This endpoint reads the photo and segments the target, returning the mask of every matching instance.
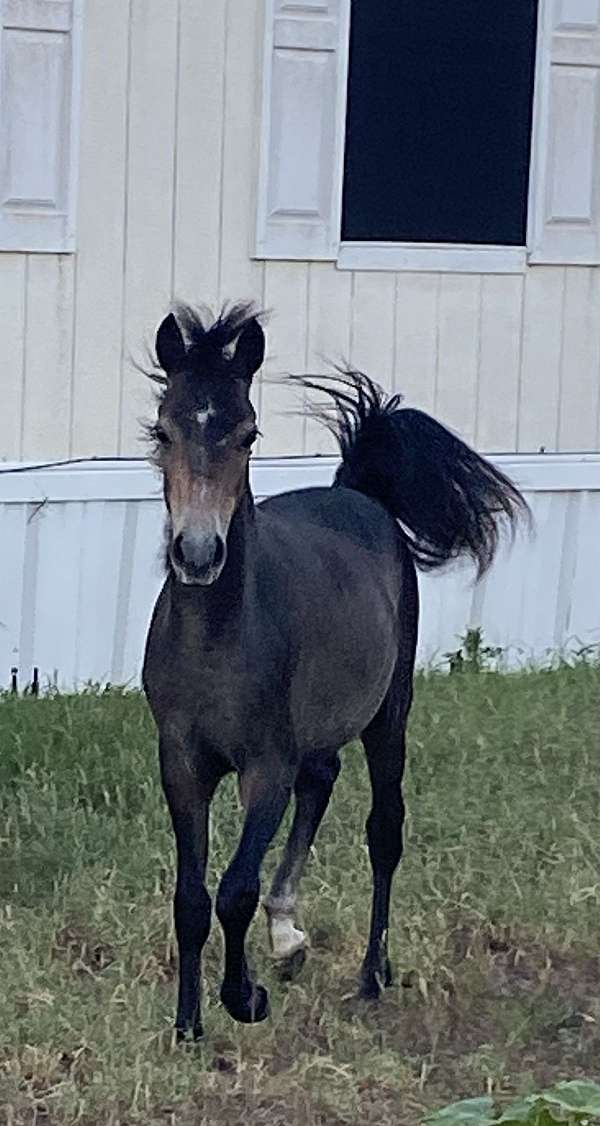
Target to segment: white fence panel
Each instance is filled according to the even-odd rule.
[[[9,466],[0,469],[0,534],[3,547],[0,592],[0,687],[9,685],[11,668],[17,666],[22,684],[30,680],[35,665],[42,680],[68,689],[89,682],[138,683],[146,630],[153,603],[162,581],[163,509],[157,477],[143,462],[97,462],[49,468]],[[461,565],[436,575],[421,575],[421,618],[419,662],[430,664],[457,647],[465,629],[482,626],[486,642],[507,649],[511,665],[542,660],[550,651],[571,650],[600,642],[600,455],[521,455],[497,457],[498,464],[523,488],[534,513],[535,531],[532,537],[520,535],[514,545],[504,545],[490,573],[478,584],[471,570]],[[331,458],[257,459],[253,465],[253,486],[259,497],[299,486],[328,484],[336,463]]]

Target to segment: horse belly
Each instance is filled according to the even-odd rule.
[[[398,644],[395,612],[383,598],[378,605],[376,599],[360,613],[348,614],[331,621],[325,612],[312,634],[311,643],[303,653],[295,671],[291,688],[291,705],[293,724],[299,746],[303,752],[318,747],[335,747],[359,736],[381,707],[389,687],[397,658]]]

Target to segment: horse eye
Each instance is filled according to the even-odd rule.
[[[240,444],[240,448],[246,450],[251,449],[258,436],[259,433],[257,429],[255,429],[246,436]]]
[[[167,447],[171,444],[171,440],[168,435],[164,428],[157,424],[153,429],[153,436],[160,445]]]

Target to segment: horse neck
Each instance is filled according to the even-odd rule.
[[[254,566],[254,557],[256,534],[254,500],[248,484],[232,519],[227,540],[227,559],[220,578],[208,591],[228,601],[237,594],[240,600]]]

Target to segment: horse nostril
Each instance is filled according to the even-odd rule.
[[[185,559],[183,549],[183,540],[182,533],[179,533],[173,541],[172,550],[172,555],[173,559],[178,565],[183,566],[185,562]]]
[[[217,567],[220,566],[223,561],[225,552],[225,547],[223,539],[218,535],[216,536],[213,560],[213,566]]]

